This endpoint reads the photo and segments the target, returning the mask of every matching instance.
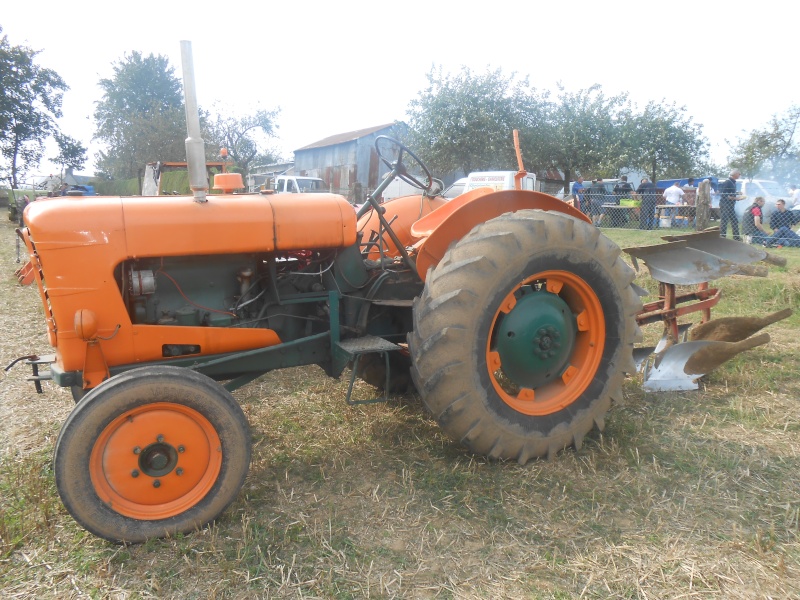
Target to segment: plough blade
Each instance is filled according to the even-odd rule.
[[[653,278],[664,283],[676,285],[693,285],[707,282],[710,280],[737,274],[757,276],[767,276],[767,269],[755,267],[750,264],[740,264],[689,246],[686,239],[662,244],[624,249],[635,259],[642,259],[647,266]]]
[[[763,317],[726,317],[712,320],[697,326],[691,330],[690,339],[694,341],[704,340],[713,341],[738,342],[747,338],[769,325],[789,317],[793,313],[792,309],[787,308]]]
[[[770,334],[764,333],[757,336],[737,342],[712,341],[708,340],[693,341],[672,345],[659,355],[654,355],[654,360],[645,364],[644,373],[644,390],[649,391],[689,391],[698,389],[698,379],[740,353],[769,342]]]
[[[786,258],[770,254],[761,248],[719,236],[719,228],[714,228],[698,233],[667,236],[661,238],[668,242],[685,241],[688,247],[703,251],[729,261],[740,264],[747,264],[762,261],[778,266],[786,266]]]
[[[646,364],[649,357],[653,354],[658,355],[675,343],[672,338],[669,328],[665,328],[662,336],[657,345],[653,346],[634,348],[633,353],[633,358],[638,372],[642,372]],[[690,323],[678,325],[678,339],[682,342],[686,342],[686,332],[693,325]]]

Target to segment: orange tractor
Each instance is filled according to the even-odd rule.
[[[133,542],[192,530],[216,518],[236,497],[248,472],[251,449],[248,422],[230,392],[274,369],[315,364],[335,378],[348,368],[384,390],[413,385],[443,430],[474,453],[523,462],[581,444],[585,435],[602,424],[613,399],[620,398],[623,378],[648,359],[633,352],[643,323],[666,323],[661,363],[649,367],[656,381],[695,380],[701,372],[679,372],[684,358],[669,359],[671,349],[700,344],[713,355],[701,368],[713,367],[715,348],[732,352],[739,340],[699,340],[680,344],[679,316],[693,310],[709,311],[719,294],[704,284],[692,295],[674,293],[687,273],[667,274],[659,300],[643,308],[634,272],[620,257],[620,249],[594,227],[586,216],[550,195],[530,191],[477,189],[448,202],[434,192],[435,181],[423,163],[399,141],[380,136],[374,150],[391,173],[357,213],[344,197],[331,194],[258,195],[229,193],[242,184],[227,173],[216,181],[227,193],[206,197],[205,167],[194,98],[190,48],[184,43],[184,69],[189,127],[187,152],[194,196],[65,198],[29,205],[20,234],[31,260],[18,276],[38,285],[54,355],[25,357],[37,386],[45,379],[72,389],[77,404],[62,427],[54,452],[55,481],[66,508],[83,527],[102,538]],[[396,176],[418,187],[422,193],[379,204],[381,191]],[[735,262],[717,258],[720,274],[739,272]],[[692,239],[669,243],[680,256],[691,251]],[[653,268],[661,263],[644,249],[634,251]]]

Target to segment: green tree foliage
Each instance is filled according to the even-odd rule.
[[[142,176],[146,162],[158,161],[185,161],[185,142],[186,135],[185,114],[180,83],[166,57],[151,54],[145,57],[140,52],[134,51],[113,65],[113,77],[100,80],[99,84],[103,91],[102,99],[98,103],[94,114],[96,125],[95,138],[105,143],[107,148],[96,155],[96,168],[102,174],[123,179]]]
[[[566,185],[578,174],[588,177],[599,176],[607,177],[617,173],[619,168],[623,166],[626,158],[622,150],[621,116],[628,108],[626,95],[606,97],[597,84],[577,92],[569,92],[559,84],[557,98],[545,105],[546,112],[538,128],[523,132],[528,146],[540,146],[538,169],[553,165],[562,171]]]
[[[251,165],[274,162],[279,158],[274,150],[267,147],[268,142],[277,127],[275,121],[280,109],[271,111],[259,110],[252,114],[240,117],[228,116],[222,113],[217,113],[215,117],[209,117],[207,121],[206,146],[216,151],[222,148],[226,148],[229,156],[238,170],[242,172],[245,178],[249,172]]]
[[[691,117],[687,117],[685,107],[678,107],[674,104],[658,103],[650,101],[642,112],[630,114],[625,120],[623,130],[623,140],[628,166],[647,172],[653,182],[659,179],[683,177],[688,173],[697,172],[708,158],[708,142],[702,134],[702,126],[694,123]]]
[[[758,177],[786,182],[795,182],[800,180],[800,132],[797,127],[800,123],[800,106],[794,105],[782,114],[773,116],[765,128],[751,131],[749,135],[732,148],[732,154],[729,158],[730,165],[737,166],[746,177]]]
[[[515,169],[517,164],[512,141],[512,130],[521,128],[533,118],[523,110],[531,105],[533,94],[526,79],[517,82],[514,75],[505,77],[500,69],[477,75],[465,67],[456,75],[444,75],[441,68],[434,68],[427,75],[428,85],[409,106],[409,142],[434,172],[447,173],[457,171],[465,173],[478,170]]]
[[[550,167],[560,169],[567,183],[579,174],[585,177],[615,177],[624,169],[645,170],[654,180],[668,176],[683,176],[707,164],[707,142],[702,133],[702,128],[685,115],[685,109],[663,103],[650,102],[641,113],[631,105],[627,94],[606,96],[598,84],[572,93],[559,84],[555,97],[530,87],[527,80],[516,81],[513,75],[505,77],[499,68],[478,76],[465,67],[456,75],[443,75],[441,68],[433,68],[427,76],[429,85],[409,105],[410,142],[434,171],[443,174],[489,169],[516,169],[511,131],[519,128],[525,168],[538,173]]]
[[[70,88],[56,72],[36,64],[35,59],[39,52],[24,46],[12,46],[5,34],[0,39],[0,125],[0,152],[4,174],[11,179],[12,187],[17,188],[19,181],[28,170],[37,166],[42,158],[45,141],[57,130],[56,119],[60,118],[63,92]]]
[[[59,151],[58,155],[49,160],[62,166],[62,168],[82,169],[86,162],[87,158],[86,154],[87,150],[79,141],[64,134],[57,132],[54,135]]]

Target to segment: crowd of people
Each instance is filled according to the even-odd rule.
[[[800,187],[792,185],[787,195],[789,200],[778,199],[769,220],[769,232],[767,228],[764,208],[766,200],[761,196],[754,198],[751,205],[745,210],[740,224],[735,208],[737,203],[746,199],[737,189],[737,181],[741,176],[739,169],[733,169],[726,180],[719,185],[717,190],[711,190],[711,195],[719,199],[719,225],[721,237],[726,237],[730,227],[732,238],[741,242],[743,235],[746,242],[771,247],[800,247],[800,233],[792,228],[800,223]],[[659,227],[659,210],[662,219],[668,220],[671,227],[679,225],[678,220],[682,219],[681,225],[692,225],[679,215],[679,206],[695,206],[697,189],[691,177],[683,187],[678,180],[662,191],[647,177],[642,178],[639,186],[635,190],[623,175],[613,189],[614,198],[633,198],[639,200],[639,229],[653,230]],[[607,192],[602,179],[596,179],[587,187],[584,183],[584,178],[579,176],[572,186],[570,203],[591,218],[593,223],[599,226],[602,219]]]
[[[781,198],[775,201],[775,208],[769,220],[770,233],[765,226],[765,198],[761,196],[754,197],[752,204],[745,209],[742,218],[742,233],[746,242],[767,247],[800,247],[800,235],[791,228],[800,222],[800,191],[794,183],[790,188],[789,196],[794,210],[788,210],[786,200]],[[727,237],[727,229],[729,224],[733,238],[740,241],[739,224],[735,209],[735,204],[747,198],[737,192],[736,182],[741,176],[739,169],[734,169],[719,187],[720,197],[720,237]]]

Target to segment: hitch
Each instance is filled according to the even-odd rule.
[[[22,361],[31,366],[32,370],[32,376],[26,379],[33,382],[37,393],[42,394],[41,382],[47,380],[52,380],[52,374],[49,370],[39,373],[39,365],[49,365],[55,362],[56,358],[54,354],[40,356],[38,355],[30,355],[19,357],[5,367],[3,371],[7,372],[16,364]]]

